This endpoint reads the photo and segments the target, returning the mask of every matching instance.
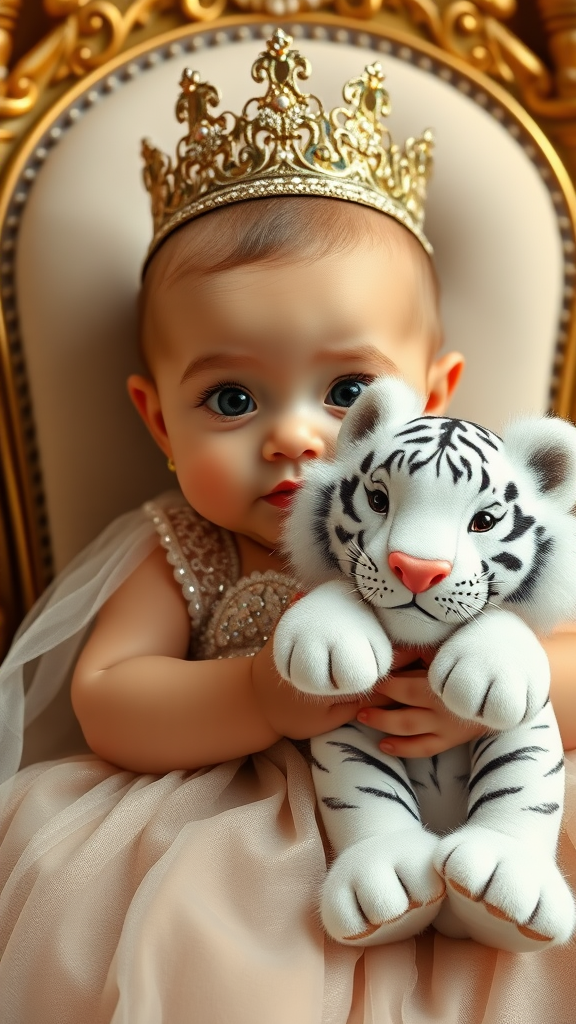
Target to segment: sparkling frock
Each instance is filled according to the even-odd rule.
[[[194,772],[176,771],[160,777],[121,770],[88,753],[32,765],[15,776],[0,824],[0,1019],[5,1024],[434,1024],[574,1024],[575,945],[545,953],[512,955],[428,932],[417,939],[365,950],[349,949],[324,939],[316,912],[318,887],[325,872],[325,852],[315,816],[314,795],[307,764],[291,742],[283,740],[264,752]],[[181,587],[191,618],[191,658],[252,656],[264,643],[294,591],[289,578],[273,572],[241,578],[234,538],[197,515],[182,501],[144,507]],[[561,844],[561,862],[573,886],[576,878],[576,763],[569,756],[567,810]]]

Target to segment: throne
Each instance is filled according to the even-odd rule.
[[[576,106],[570,76],[576,5],[563,3],[563,19],[556,18],[553,0],[540,3],[558,65],[557,78],[505,23],[515,0],[483,0],[476,3],[384,0],[138,0],[44,0],[52,25],[46,36],[9,70],[0,85],[0,239],[1,251],[0,362],[0,655],[23,614],[51,579],[111,519],[174,483],[131,408],[125,392],[125,377],[139,368],[136,352],[136,299],[141,265],[151,233],[150,203],[141,183],[140,138],[149,136],[166,151],[174,148],[180,129],[171,115],[183,66],[190,66],[221,87],[224,108],[237,109],[255,91],[248,69],[275,25],[282,24],[312,61],[310,89],[332,107],[340,101],[342,83],[376,60],[383,64],[393,107],[390,124],[394,138],[431,126],[437,139],[436,164],[427,207],[426,233],[432,242],[441,285],[446,344],[465,353],[468,366],[453,411],[497,429],[511,414],[534,411],[576,416],[576,322],[574,300],[576,198],[563,160],[570,164],[576,144]],[[20,0],[11,0],[0,22],[0,61],[7,65]]]

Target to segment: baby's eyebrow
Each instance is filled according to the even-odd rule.
[[[369,344],[363,344],[347,349],[327,349],[319,352],[315,359],[316,362],[354,362],[359,363],[363,362],[375,364],[380,368],[383,374],[401,375],[398,366],[377,347]]]
[[[313,361],[317,363],[341,363],[345,362],[368,363],[376,366],[384,374],[401,375],[397,365],[377,347],[369,344],[363,344],[345,349],[324,349],[317,354]],[[198,374],[210,370],[237,370],[262,367],[261,361],[253,356],[221,352],[210,354],[193,359],[189,362],[181,378],[180,384],[182,385]]]
[[[254,357],[247,355],[245,356],[226,353],[214,353],[209,355],[199,357],[190,361],[183,374],[180,383],[181,385],[201,372],[208,370],[219,369],[241,369],[252,368],[261,365],[259,360]]]

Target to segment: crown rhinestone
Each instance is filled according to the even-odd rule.
[[[188,129],[178,143],[175,162],[146,139],[142,143],[144,183],[151,197],[154,234],[147,260],[173,230],[209,210],[259,196],[316,195],[356,202],[383,212],[409,228],[429,254],[433,251],[423,232],[426,187],[432,168],[433,136],[428,129],[419,138],[409,138],[402,148],[393,142],[384,121],[390,112],[390,100],[384,85],[385,76],[379,61],[366,66],[362,74],[343,85],[343,105],[326,112],[317,96],[302,91],[299,82],[310,78],[311,64],[299,51],[291,49],[292,37],[278,27],[252,66],[252,78],[266,86],[266,93],[248,100],[240,115],[213,112],[220,102],[220,92],[210,83],[201,81],[200,72],[185,68],[180,81],[181,92],[176,105],[176,119]]]

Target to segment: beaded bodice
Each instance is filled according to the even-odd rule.
[[[290,577],[271,570],[264,573],[254,572],[248,577],[240,577],[240,566],[237,549],[231,534],[203,518],[176,493],[171,500],[161,505],[150,501],[144,507],[145,514],[151,518],[188,607],[191,623],[190,657],[199,660],[253,655],[259,651],[273,631],[281,615],[296,592],[296,586]]]

